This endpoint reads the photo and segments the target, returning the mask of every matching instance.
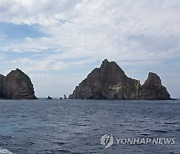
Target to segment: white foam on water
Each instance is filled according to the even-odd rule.
[[[13,153],[10,151],[6,149],[4,149],[0,147],[0,154],[16,154],[14,153]]]

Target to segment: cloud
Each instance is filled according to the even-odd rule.
[[[4,0],[0,0],[0,22],[5,22],[20,25],[26,24],[32,26],[36,25],[39,31],[43,36],[33,38],[27,37],[10,41],[2,41],[0,49],[2,55],[9,52],[14,53],[29,53],[33,55],[25,58],[19,57],[10,60],[6,57],[12,67],[17,65],[30,72],[41,72],[49,70],[57,71],[69,69],[81,65],[96,64],[105,58],[116,61],[126,67],[131,66],[131,69],[139,67],[143,70],[145,66],[149,67],[153,66],[159,68],[162,64],[164,68],[171,63],[172,59],[179,57],[180,43],[180,0],[140,0],[136,1],[132,0],[112,0],[114,1],[100,0],[97,1],[93,0],[61,0],[54,2],[51,0],[36,1],[38,0],[16,0],[12,1]]]
[[[53,74],[47,74],[42,73],[38,74],[29,74],[35,86],[36,95],[40,97],[45,97],[51,95],[49,96],[56,97],[63,97],[65,93],[68,96],[71,91],[73,91],[74,87],[77,85],[79,80],[82,80],[82,77],[78,76],[73,76],[65,75],[59,74],[61,75]],[[42,90],[39,90],[40,89]]]
[[[122,55],[118,57],[124,59],[129,59],[133,58],[138,54],[140,59],[145,58],[149,59],[154,56],[158,52],[161,58],[161,54],[169,51],[161,51],[160,47],[164,46],[164,39],[169,40],[175,37],[179,39],[180,34],[178,10],[179,1],[171,1],[167,0],[163,1],[143,1],[141,0],[136,2],[129,0],[125,2],[124,1],[114,0],[113,2],[109,1],[100,0],[97,2],[93,0],[91,1],[83,0],[85,1],[58,1],[55,6],[48,0],[41,2],[33,0],[21,1],[23,0],[16,0],[10,3],[8,7],[4,3],[6,10],[5,12],[1,14],[0,20],[10,22],[17,24],[40,24],[40,30],[47,36],[36,39],[27,38],[20,42],[11,43],[6,46],[2,47],[2,50],[7,51],[11,50],[15,52],[38,52],[46,50],[63,50],[62,56],[69,56],[72,54],[75,56],[84,56],[101,58],[105,56],[115,58],[119,55]],[[155,51],[152,51],[146,47],[148,44],[139,39],[136,38],[141,36],[150,40],[156,40],[157,42],[153,41],[149,42],[148,46],[153,46],[159,44],[162,46],[155,46]],[[177,41],[175,45],[180,44]],[[133,37],[136,39],[128,39]]]
[[[35,0],[25,0],[27,1],[21,0],[15,0],[11,1],[5,0],[1,0],[0,3],[0,21],[3,22],[11,22],[17,24],[26,24],[33,25],[31,24],[49,25],[54,24],[58,22],[58,20],[62,20],[68,16],[69,16],[69,12],[74,5],[79,1],[77,0],[72,0],[74,1],[66,0],[58,0],[60,1],[54,3],[50,0],[37,1]]]

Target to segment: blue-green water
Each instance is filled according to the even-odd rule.
[[[11,154],[72,154],[120,154],[118,153],[127,154],[180,154],[180,100],[164,101],[114,101],[92,100],[52,100],[40,99],[38,100],[0,100],[0,153]],[[111,147],[104,149],[100,143],[100,137],[105,134],[113,134],[114,138],[141,138],[175,138],[175,144],[141,144],[137,145],[125,144],[120,144],[114,143]]]

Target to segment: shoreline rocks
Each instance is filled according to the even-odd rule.
[[[69,97],[69,99],[119,99],[117,100],[126,99],[130,99],[134,100],[141,99],[149,99],[153,100],[158,99],[171,99],[169,94],[166,89],[161,83],[161,79],[160,78],[157,74],[150,72],[148,78],[145,83],[141,86],[140,81],[138,80],[127,77],[123,70],[114,62],[109,62],[106,58],[102,63],[100,67],[101,68],[96,68],[88,75],[86,79],[85,79],[77,86],[73,92]]]
[[[17,70],[13,70],[6,76],[0,75],[0,98],[3,99],[36,99],[36,96],[34,94],[34,90],[33,85],[30,78],[23,72],[19,69],[15,69]]]

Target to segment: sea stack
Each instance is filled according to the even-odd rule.
[[[114,62],[109,62],[106,58],[102,63],[100,67],[101,68],[96,68],[88,75],[86,79],[81,82],[75,89],[72,95],[69,96],[70,99],[137,99],[138,97],[138,91],[140,87],[140,81],[127,77],[122,69]]]
[[[15,69],[17,70],[13,70],[6,76],[4,76],[0,75],[0,98],[7,99],[36,99],[36,96],[34,94],[34,90],[33,85],[29,77],[23,72],[19,69]]]
[[[147,79],[143,85],[141,87],[139,93],[139,97],[140,99],[151,100],[166,100],[170,99],[170,95],[165,87],[162,85],[160,77],[157,74],[150,72]]]
[[[163,99],[170,99],[170,96],[166,89],[161,83],[160,77],[154,73],[149,73],[149,76],[145,83],[141,86],[140,81],[135,79],[133,79],[127,76],[124,72],[114,61],[110,62],[106,59],[102,62],[100,68],[96,68],[88,75],[86,79],[85,79],[77,86],[73,92],[69,97],[69,99],[120,99],[118,100],[125,99],[137,100],[140,99],[158,99],[156,100]]]

